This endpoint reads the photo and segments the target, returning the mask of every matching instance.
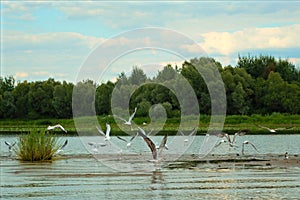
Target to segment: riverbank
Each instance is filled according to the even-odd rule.
[[[241,129],[249,129],[249,134],[270,134],[269,131],[258,126],[270,127],[274,129],[279,128],[283,128],[277,131],[278,134],[300,134],[300,115],[292,115],[275,113],[271,115],[253,115],[249,116],[245,115],[234,115],[226,116],[224,126],[222,131],[232,134]],[[68,135],[77,135],[74,119],[30,119],[32,120],[24,119],[0,119],[0,134],[14,134],[27,133],[33,130],[44,131],[49,125],[60,124],[68,130]],[[176,135],[182,118],[173,118],[167,119],[165,123],[157,124],[151,124],[150,118],[134,118],[134,123],[133,130],[136,130],[137,126],[143,127],[146,130],[152,130],[156,131],[159,130],[159,134],[163,134],[167,133],[171,135]],[[119,127],[112,116],[98,116],[97,118],[101,127],[105,130],[105,123],[110,123],[112,129],[111,133],[115,135],[128,135],[124,132],[131,129],[125,126]],[[210,116],[206,115],[201,115],[198,124],[197,134],[205,134],[207,131],[210,124]],[[185,124],[181,127],[182,131],[190,132],[194,127],[190,124],[197,124],[197,121],[193,121],[192,117],[189,118]],[[87,126],[83,128],[87,135],[95,135],[95,127]],[[91,117],[83,117],[79,120],[85,122],[91,121]],[[56,134],[66,134],[58,130],[53,132]]]

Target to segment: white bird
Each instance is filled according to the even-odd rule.
[[[130,116],[128,120],[125,120],[125,119],[115,115],[113,115],[117,117],[121,120],[124,121],[124,124],[127,125],[131,126],[132,125],[132,121],[136,113],[137,109],[137,107],[135,107],[135,109],[131,116]]]
[[[185,135],[180,129],[179,131],[182,136],[191,136],[196,135],[194,134],[198,131],[196,130],[198,129],[194,128],[189,135]],[[185,138],[184,141],[186,143],[189,141],[188,138]]]
[[[228,142],[226,141],[223,139],[219,141],[220,142],[213,147],[215,148],[219,146],[223,143],[224,143]]]
[[[104,143],[102,143],[88,142],[88,146],[89,144],[93,149],[92,150],[96,152],[98,152],[98,150],[100,147],[104,147],[108,144]]]
[[[216,135],[216,136],[221,138],[225,137],[230,147],[234,147],[233,143],[231,141],[230,137],[227,133],[221,132]],[[221,140],[221,143],[225,143],[226,142]]]
[[[284,130],[292,128],[293,127],[283,128],[276,128],[274,129],[267,127],[259,125],[256,125],[259,127],[267,130],[271,133],[275,133],[279,130]]]
[[[97,126],[96,127],[99,133],[105,137],[104,139],[105,141],[109,141],[110,139],[110,135],[111,127],[107,122],[106,125],[106,133],[105,133],[101,130],[102,129]]]
[[[58,153],[62,152],[64,147],[68,144],[68,140],[66,139],[64,143],[56,152],[57,153]]]
[[[47,127],[47,131],[52,130],[56,128],[58,128],[65,132],[66,134],[67,132],[63,126],[59,124],[55,124],[57,125],[51,126],[50,125]]]
[[[288,156],[288,152],[286,152],[285,155],[285,159],[286,159],[290,158]]]
[[[242,147],[242,155],[244,155],[244,145],[246,144],[250,144],[258,153],[258,151],[254,144],[246,140],[246,141],[243,142]]]
[[[144,130],[139,127],[139,132],[138,132],[140,136],[142,136],[145,142],[146,142],[152,153],[153,161],[156,162],[159,160],[156,158],[162,154],[162,150],[165,148],[167,148],[166,144],[167,140],[167,133],[164,137],[161,142],[161,143],[158,148],[155,145],[151,139],[146,135]]]
[[[248,133],[250,131],[247,129],[244,129],[240,130],[234,134],[233,139],[231,142],[233,144],[234,144],[237,136],[242,136]]]
[[[228,143],[230,147],[238,147],[235,144],[236,140],[235,142],[237,136],[242,136],[249,132],[249,130],[247,129],[244,129],[240,130],[234,134],[232,141],[230,137],[227,133],[221,132],[216,135],[216,136],[221,138],[225,137],[226,138]],[[221,141],[221,143],[225,143],[223,142]],[[218,146],[221,144],[216,145]]]
[[[12,147],[16,144],[16,142],[12,143],[12,144],[6,141],[5,142],[5,143],[8,147],[10,153],[12,151]]]
[[[125,139],[121,137],[117,136],[117,138],[127,143],[126,146],[129,147],[130,147],[133,140],[138,134],[137,132],[135,135],[131,137],[129,141],[128,141]]]

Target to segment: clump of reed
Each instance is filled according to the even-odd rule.
[[[23,134],[19,136],[19,139],[18,144],[16,150],[15,148],[16,153],[20,160],[25,161],[48,161],[52,160],[55,154],[60,147],[57,142],[57,137],[48,134],[43,131],[42,132],[36,131],[32,131],[28,134]]]

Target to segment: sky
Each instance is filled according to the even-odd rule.
[[[152,1],[136,2],[116,1],[112,2],[88,1],[44,1],[40,2],[22,1],[1,1],[1,76],[14,76],[17,81],[33,81],[46,80],[50,77],[60,81],[76,82],[82,79],[90,79],[102,82],[109,80],[115,80],[121,72],[130,73],[134,65],[143,69],[147,75],[155,75],[164,65],[169,64],[181,66],[184,60],[204,56],[213,57],[224,66],[229,65],[236,66],[238,55],[245,56],[270,55],[288,60],[300,69],[300,1],[179,1],[175,2]]]

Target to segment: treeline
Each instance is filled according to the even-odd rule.
[[[227,105],[227,114],[270,114],[274,112],[296,114],[300,114],[300,71],[291,63],[287,60],[277,59],[271,56],[253,56],[239,57],[236,67],[228,66],[223,66],[212,58],[205,57],[192,59],[183,63],[181,67],[173,67],[169,65],[165,66],[156,76],[151,78],[147,77],[143,70],[136,67],[135,66],[129,78],[122,72],[115,83],[109,81],[98,85],[90,80],[83,81],[77,84],[56,81],[51,78],[45,81],[28,82],[26,81],[15,83],[14,77],[0,77],[0,118],[27,118],[31,119],[44,118],[70,118],[73,116],[72,111],[72,96],[74,87],[82,91],[79,96],[75,96],[74,100],[80,102],[79,114],[82,109],[82,115],[92,114],[93,110],[90,104],[85,104],[84,98],[92,98],[97,115],[111,114],[111,98],[113,90],[119,98],[129,98],[130,106],[132,110],[138,105],[137,116],[147,116],[152,105],[160,103],[164,107],[168,117],[175,117],[180,116],[181,112],[180,104],[174,93],[166,87],[160,84],[155,84],[158,82],[162,83],[177,84],[182,76],[186,78],[191,86],[196,95],[201,114],[210,114],[211,110],[211,101],[207,86],[203,78],[199,73],[197,69],[206,67],[217,66],[225,85]],[[130,94],[131,88],[135,88],[134,93]],[[138,87],[140,83],[148,83]],[[194,109],[192,104],[189,109]],[[188,93],[185,98],[189,98]]]

